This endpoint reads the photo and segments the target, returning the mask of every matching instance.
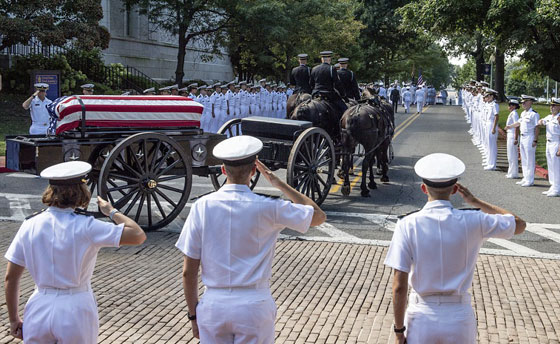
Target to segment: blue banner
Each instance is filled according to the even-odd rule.
[[[48,72],[44,74],[38,71],[36,75],[35,73],[35,78],[34,83],[45,83],[49,85],[49,89],[47,91],[47,98],[51,100],[55,100],[55,99],[60,97],[60,75],[57,73],[48,73]]]

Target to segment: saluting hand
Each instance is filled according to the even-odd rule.
[[[464,186],[459,183],[456,183],[458,190],[459,193],[466,202],[471,204],[475,202],[476,201],[476,197]]]
[[[103,199],[99,196],[97,196],[98,205],[100,210],[103,215],[108,216],[109,216],[110,212],[115,208],[109,202]]]
[[[279,187],[282,185],[282,181],[265,165],[257,159],[256,160],[256,165],[257,169],[269,182],[273,187]]]

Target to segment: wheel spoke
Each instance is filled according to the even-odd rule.
[[[154,172],[154,168],[157,160],[157,155],[160,150],[161,143],[162,142],[158,140],[154,147],[152,154],[152,159],[150,165],[149,171],[152,172]]]
[[[175,192],[183,194],[184,190],[176,188],[166,185],[162,184],[158,184],[158,187]]]
[[[156,176],[159,176],[163,175],[170,170],[176,165],[181,162],[183,161],[179,159],[178,159],[173,162],[173,163],[169,165],[162,171],[156,174]]]
[[[166,147],[167,149],[167,151],[163,157],[159,160],[157,164],[154,168],[152,172],[158,171],[164,161],[166,161],[169,156],[173,151],[172,147]]]
[[[314,153],[314,159],[316,159],[318,154],[320,151],[320,147],[321,147],[324,140],[322,136],[319,134],[317,134],[317,137],[315,142]]]
[[[142,192],[141,193],[139,189],[138,191],[131,202],[130,203],[126,209],[123,213],[128,216],[129,213],[132,208],[141,196]],[[126,203],[122,205],[124,206]]]
[[[138,222],[138,220],[142,211],[143,205],[145,198],[145,197],[144,193],[142,193],[140,201],[138,205],[138,206],[134,220],[136,222]]]
[[[177,207],[177,204],[173,201],[164,193],[157,188],[154,190],[163,198],[175,208]]]
[[[307,158],[305,157],[301,151],[298,151],[298,156],[303,160],[306,165],[306,166],[310,166],[311,164]]]
[[[107,193],[108,202],[109,200],[110,202],[113,206],[115,206],[115,202],[113,198],[110,193]]]
[[[155,193],[153,193],[153,197],[157,207],[159,210],[164,220],[167,216],[164,211],[160,203],[159,199]]]
[[[308,174],[307,171],[304,171],[294,175],[294,181],[296,181],[300,179],[304,176]]]
[[[148,222],[148,226],[151,227],[152,225],[152,217],[151,200],[151,193],[149,193],[146,195],[147,199],[147,210]]]
[[[114,184],[115,187],[107,189],[108,192],[118,191],[122,191],[120,192],[124,195],[126,194],[121,190],[129,189],[137,186],[130,184],[119,186],[115,184],[113,183],[115,182],[111,182],[112,186]]]
[[[330,159],[327,159],[321,162],[317,165],[318,169],[320,167],[322,167],[326,165],[331,163],[332,159],[328,158]]]
[[[118,174],[114,172],[109,172],[109,173],[108,177],[111,178],[121,179],[122,180],[133,183],[138,183],[140,179],[132,177],[123,175],[122,174]]]
[[[139,178],[141,177],[141,175],[124,161],[120,156],[117,156],[116,159],[117,161],[121,163],[121,164],[126,170],[135,175]]]
[[[149,157],[147,149],[147,141],[145,138],[142,142],[143,148],[144,157],[143,155],[144,166],[143,171],[147,172],[149,167],[148,166],[148,159]]]
[[[119,209],[125,206],[132,197],[134,193],[134,192],[138,190],[138,187],[136,187],[124,195],[115,202],[112,202],[112,203],[114,207]],[[107,192],[108,197],[112,199],[114,199],[113,198],[110,192]]]
[[[183,178],[186,178],[186,175],[184,174],[182,175],[172,175],[164,177],[158,178],[157,177],[157,182],[159,183],[172,180]]]
[[[144,169],[140,163],[136,154],[133,152],[131,147],[129,146],[127,147],[126,148],[128,153],[132,158],[137,167],[140,172],[140,174],[145,174]]]

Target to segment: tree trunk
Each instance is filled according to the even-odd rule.
[[[177,58],[177,66],[175,74],[175,80],[176,84],[178,84],[180,89],[182,86],[182,82],[184,75],[184,65],[186,54],[186,46],[188,42],[186,35],[187,28],[184,26],[180,26],[178,35],[179,35],[178,49]]]
[[[482,37],[478,35],[476,45],[476,50],[474,53],[476,68],[476,81],[480,81],[484,80],[484,50],[482,46]]]
[[[495,85],[495,89],[498,93],[498,101],[502,102],[506,101],[505,92],[505,84],[504,80],[505,76],[505,55],[502,50],[496,47],[495,54],[496,70]]]

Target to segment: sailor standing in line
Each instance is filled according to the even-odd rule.
[[[518,164],[519,154],[518,150],[519,134],[519,129],[511,126],[515,123],[519,121],[519,116],[516,109],[519,109],[519,102],[515,99],[511,99],[508,104],[508,109],[510,112],[506,121],[506,126],[504,129],[507,133],[507,147],[508,167],[508,171],[505,178],[512,179],[518,179],[518,171],[519,169]]]
[[[421,158],[415,165],[415,172],[423,181],[421,188],[428,197],[428,201],[422,209],[401,219],[397,223],[384,264],[394,269],[393,290],[394,328],[397,343],[439,343],[468,344],[475,343],[477,328],[469,291],[472,285],[474,272],[480,248],[487,239],[492,238],[510,239],[514,234],[521,234],[527,226],[525,222],[508,211],[479,199],[472,195],[468,189],[456,182],[465,169],[464,163],[452,155],[436,153]],[[457,191],[466,203],[481,210],[463,210],[455,209],[449,199]],[[412,289],[407,303],[407,297],[409,284]]]
[[[219,98],[221,95],[221,86],[218,82],[213,85],[214,92],[210,95],[211,111],[211,115],[208,126],[210,132],[216,133],[219,128],[219,123],[221,120],[221,102]]]
[[[234,100],[233,104],[234,112],[234,116],[240,118],[241,114],[241,106],[240,87],[242,87],[238,84],[235,85],[233,101]]]
[[[143,93],[145,95],[154,95],[156,94],[155,87],[151,87],[149,88],[144,90]]]
[[[272,84],[268,83],[266,85],[264,96],[264,116],[269,117],[273,117],[272,110],[272,99],[273,97],[271,85]]]
[[[227,112],[228,108],[227,99],[228,84],[224,84],[221,88],[222,93],[218,99],[220,103],[221,114],[216,131],[217,133],[222,126],[222,125],[233,118],[233,116],[228,114]]]
[[[250,96],[247,88],[247,84],[245,81],[241,81],[243,82],[240,82],[241,90],[239,91],[240,105],[240,116],[241,118],[245,118],[249,116]]]
[[[211,115],[211,105],[209,101],[209,98],[206,91],[207,87],[206,86],[202,86],[197,90],[199,90],[199,94],[196,98],[197,102],[203,105],[203,110],[200,123],[201,128],[206,132],[208,132],[209,128],[209,124]]]
[[[91,286],[91,278],[94,271],[97,253],[103,247],[118,247],[122,245],[140,245],[145,241],[146,235],[137,223],[126,216],[98,196],[97,200],[101,213],[111,219],[114,223],[100,221],[90,216],[79,215],[74,212],[75,208],[88,206],[91,196],[84,179],[91,170],[91,165],[82,161],[73,161],[54,165],[41,171],[41,177],[49,180],[49,185],[43,194],[42,201],[49,209],[25,219],[4,256],[8,261],[5,280],[5,292],[9,318],[11,335],[17,338],[25,339],[25,343],[76,343],[93,344],[97,343],[99,321],[96,302]],[[18,311],[19,297],[19,281],[26,267],[35,283],[36,287],[24,310],[24,327]]]
[[[257,98],[258,95],[257,90],[257,86],[252,86],[250,87],[249,98],[249,110],[248,115],[249,117],[255,115],[257,112],[258,107]]]
[[[258,98],[257,96],[258,102],[259,112],[255,115],[260,116],[267,117],[268,115],[266,112],[266,100],[268,91],[266,89],[266,79],[261,79],[259,82],[260,86],[258,89]]]
[[[93,95],[94,93],[94,84],[88,83],[89,84],[84,84],[80,86],[82,89],[83,96],[84,95]]]
[[[521,136],[520,145],[520,149],[522,165],[523,179],[515,183],[524,187],[528,187],[534,185],[535,163],[535,157],[539,131],[538,122],[540,118],[539,114],[532,109],[532,105],[536,98],[528,95],[522,95],[522,105],[524,109],[518,122],[505,128],[514,127],[519,127]]]
[[[417,113],[421,113],[423,109],[425,100],[426,98],[426,94],[424,89],[422,86],[418,86],[420,87],[416,90],[416,99],[417,109]]]
[[[497,91],[490,89],[486,89],[484,100],[486,101],[485,116],[485,130],[487,155],[486,153],[487,160],[483,170],[492,171],[496,170],[496,164],[498,151],[497,150],[498,127],[499,115],[499,104],[494,101],[497,94]]]
[[[195,99],[197,98],[198,88],[198,83],[193,83],[187,86],[187,91],[189,92],[188,97],[194,100]]]
[[[404,88],[404,93],[403,91],[402,96],[405,108],[405,113],[410,113],[410,106],[412,99],[412,95],[410,91],[410,87],[406,86],[408,87]]]
[[[217,191],[198,199],[193,205],[176,245],[183,254],[183,287],[194,336],[204,343],[221,344],[240,343],[273,344],[275,335],[274,329],[276,307],[269,288],[275,244],[280,231],[287,227],[302,233],[306,232],[310,226],[317,226],[325,221],[326,215],[312,200],[297,191],[276,176],[255,158],[264,145],[260,140],[250,136],[240,135],[220,142],[213,150],[213,155],[223,161],[222,172],[227,178],[227,183]],[[253,193],[249,188],[250,181],[257,169],[273,186],[282,192],[289,201],[261,196]],[[202,284],[207,288],[199,301],[198,279],[200,267]]]
[[[46,97],[46,92],[49,87],[47,83],[36,83],[34,86],[36,90],[28,99],[23,102],[22,107],[26,110],[30,109],[32,123],[28,132],[32,135],[46,135],[50,120],[50,116],[46,106],[52,103],[52,101]]]
[[[550,105],[551,114],[538,122],[539,126],[546,126],[546,136],[547,140],[546,147],[546,153],[548,173],[549,173],[548,178],[551,185],[549,189],[542,193],[549,197],[560,197],[560,114],[559,116],[560,108],[560,98],[552,98]]]

